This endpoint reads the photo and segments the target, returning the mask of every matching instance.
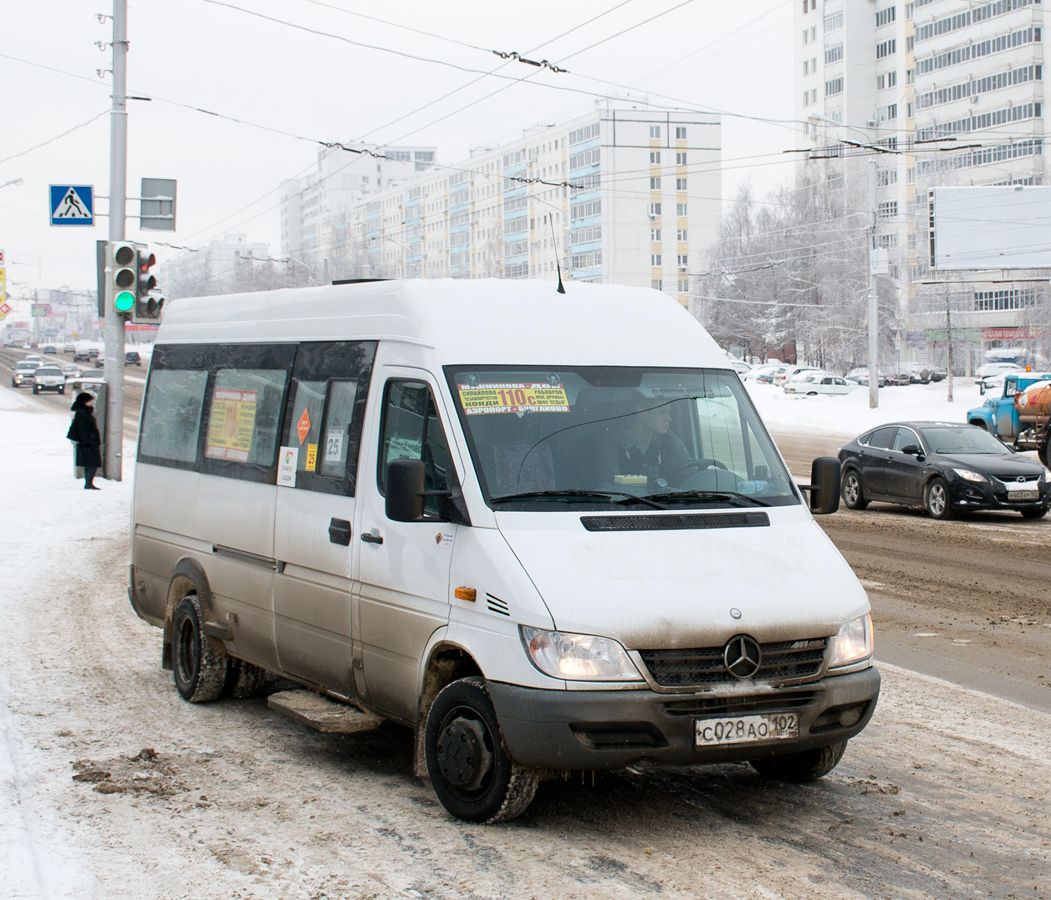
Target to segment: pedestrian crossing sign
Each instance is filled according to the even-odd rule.
[[[94,225],[93,198],[93,185],[50,185],[50,197],[51,225]]]

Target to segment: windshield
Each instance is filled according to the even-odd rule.
[[[970,426],[959,427],[928,427],[921,429],[922,436],[934,453],[945,454],[987,454],[1004,455],[1012,452],[995,437],[983,429]]]
[[[642,508],[725,507],[792,505],[801,500],[735,372],[722,370],[591,367],[536,369],[489,367],[447,367],[446,374],[485,498],[492,508],[534,510],[558,505]]]

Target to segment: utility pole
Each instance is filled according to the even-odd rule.
[[[113,86],[111,117],[110,179],[109,190],[109,242],[125,240],[126,198],[127,115],[126,104],[127,0],[113,0],[112,70]],[[124,408],[124,316],[109,302],[104,311],[104,375],[107,386],[105,452],[103,475],[108,479],[122,481],[123,412]]]
[[[878,408],[878,298],[875,259],[877,241],[876,234],[877,212],[877,164],[874,158],[869,160],[869,194],[871,218],[870,232],[871,236],[869,255],[869,301],[868,324],[869,387],[869,407],[873,409]]]

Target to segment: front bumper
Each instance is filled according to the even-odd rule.
[[[1020,511],[1028,509],[1046,508],[1051,500],[1051,481],[1046,480],[1038,487],[1039,495],[1035,500],[1014,500],[1001,481],[980,483],[970,482],[963,479],[955,479],[950,488],[950,497],[953,508],[959,510],[993,511],[998,510]]]
[[[880,687],[880,675],[874,666],[856,673],[827,677],[816,683],[764,691],[718,695],[715,691],[672,695],[649,690],[553,691],[528,688],[492,681],[487,685],[511,758],[528,767],[571,770],[607,770],[633,765],[688,765],[757,759],[829,745],[855,737],[867,724],[875,709]],[[750,715],[762,712],[796,712],[799,717],[799,738],[784,740],[703,747],[694,746],[695,722],[699,719]]]

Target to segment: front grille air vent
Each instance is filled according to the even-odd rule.
[[[812,690],[785,694],[766,694],[747,697],[691,698],[687,700],[668,701],[662,704],[668,714],[674,716],[706,716],[710,715],[731,716],[758,714],[796,710],[810,704],[816,695]]]
[[[666,687],[681,687],[731,683],[739,681],[725,668],[722,646],[714,647],[674,650],[644,650],[638,651],[656,683]],[[798,641],[774,642],[760,645],[762,660],[760,667],[750,681],[778,681],[800,679],[815,676],[821,669],[827,643],[826,637]]]
[[[764,512],[734,512],[736,513],[635,515],[615,516],[581,516],[581,522],[586,530],[593,532],[628,531],[699,530],[770,526],[769,516]]]
[[[490,612],[505,616],[510,616],[509,605],[504,601],[486,592],[487,605]]]

